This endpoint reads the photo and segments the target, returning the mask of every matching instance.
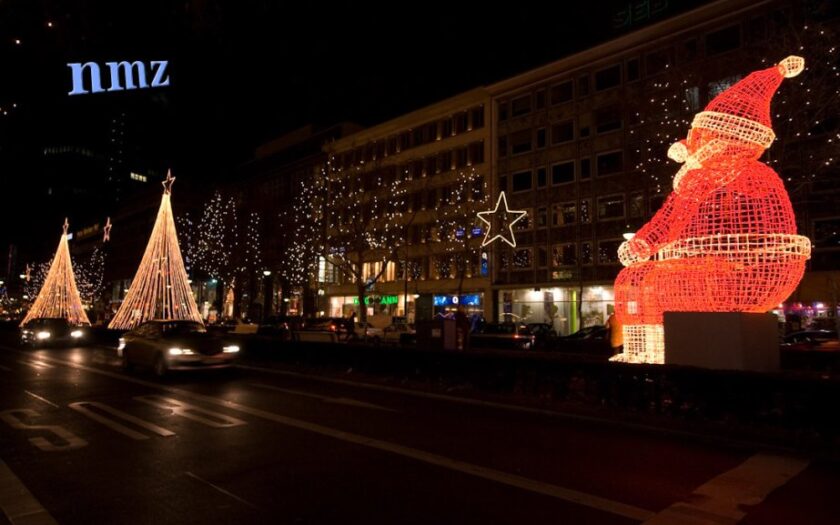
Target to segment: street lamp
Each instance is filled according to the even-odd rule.
[[[264,270],[263,273],[263,275],[267,277],[270,276],[272,272],[269,270]]]

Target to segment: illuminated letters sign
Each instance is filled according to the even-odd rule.
[[[148,67],[141,61],[105,62],[110,79],[110,86],[103,90],[101,70],[100,66],[95,62],[77,63],[68,63],[67,66],[71,69],[72,81],[72,90],[67,93],[73,95],[141,89],[170,86],[170,80],[167,70],[169,61],[150,61]]]
[[[382,305],[394,305],[399,303],[398,296],[394,295],[384,295],[379,298],[379,303]],[[371,305],[371,297],[366,295],[365,300],[365,305]],[[353,305],[359,305],[358,297],[353,297]]]

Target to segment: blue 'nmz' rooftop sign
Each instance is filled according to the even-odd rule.
[[[120,62],[106,62],[107,71],[104,73],[109,77],[110,85],[106,90],[102,88],[102,77],[104,69],[94,62],[78,63],[68,63],[72,76],[72,90],[67,93],[73,95],[141,89],[170,86],[170,79],[167,70],[169,61],[150,61],[148,66],[142,61],[122,61]]]

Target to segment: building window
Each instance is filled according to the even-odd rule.
[[[553,124],[551,128],[551,138],[552,144],[557,144],[567,142],[574,140],[574,120],[569,120],[567,121]]]
[[[511,116],[514,117],[521,116],[527,114],[531,112],[531,95],[529,94],[512,100],[511,105]]]
[[[672,63],[671,52],[670,48],[664,49],[649,53],[646,57],[646,72],[648,76],[657,74],[662,72],[669,68]]]
[[[576,221],[577,210],[574,202],[566,202],[556,205],[555,204],[552,220],[553,221],[552,226],[558,226],[574,224]]]
[[[651,215],[655,214],[662,206],[665,200],[665,195],[658,194],[650,197],[649,201],[650,211]]]
[[[636,81],[640,79],[640,63],[638,58],[634,58],[627,61],[626,66],[626,78],[628,82]]]
[[[708,83],[708,95],[709,101],[721,93],[725,91],[741,79],[741,75],[733,75]]]
[[[629,217],[634,218],[638,218],[643,216],[645,208],[644,205],[644,197],[643,193],[639,192],[635,192],[630,194],[629,199]]]
[[[615,195],[613,196],[599,197],[597,201],[598,205],[598,220],[611,220],[624,218],[625,213],[624,206],[624,195]]]
[[[455,134],[459,134],[468,131],[468,114],[466,111],[458,113],[454,116],[454,120]]]
[[[566,243],[568,244],[555,245],[552,250],[552,267],[573,266],[577,265],[577,254],[576,245],[572,243]]]
[[[595,112],[595,124],[597,133],[604,133],[621,129],[622,125],[622,116],[620,106],[615,105],[603,108]]]
[[[472,109],[471,112],[471,121],[472,129],[480,129],[484,127],[484,106],[479,106]]]
[[[532,259],[532,252],[531,248],[524,248],[515,250],[513,256],[513,265],[514,269],[524,269],[531,268],[533,264]]]
[[[544,89],[536,92],[535,97],[535,109],[544,109],[546,102],[546,92]]]
[[[469,150],[469,165],[475,165],[480,164],[484,162],[484,145],[483,141],[479,142],[475,142],[470,144],[468,148]]]
[[[451,117],[443,120],[442,123],[442,138],[447,138],[452,136],[454,128],[453,125],[453,120]]]
[[[544,128],[539,128],[537,131],[537,148],[544,148],[546,145],[546,129]]]
[[[698,44],[697,39],[693,38],[684,43],[682,48],[683,54],[682,58],[683,62],[690,62],[698,58],[699,54]]]
[[[580,171],[579,176],[581,180],[589,179],[591,176],[591,159],[587,158],[580,159]]]
[[[537,187],[540,188],[547,186],[547,171],[545,167],[537,168]]]
[[[512,174],[512,182],[513,186],[512,191],[515,192],[527,191],[532,189],[532,173],[530,170]]]
[[[705,47],[707,56],[712,56],[736,49],[740,46],[741,38],[740,25],[734,25],[729,27],[707,34],[705,38]]]
[[[840,247],[840,219],[835,218],[831,219],[822,219],[813,221],[813,239],[815,248],[836,248]]]
[[[621,85],[621,67],[619,63],[615,65],[599,71],[595,73],[595,87],[596,91],[606,90],[607,89]]]
[[[531,230],[533,227],[532,219],[533,215],[533,209],[526,209],[526,214],[519,220],[513,225],[515,231],[524,231]]]
[[[466,146],[455,151],[455,164],[456,170],[467,166],[468,162],[468,149]]]
[[[700,95],[699,88],[696,86],[686,88],[685,93],[685,99],[687,107],[691,112],[700,110]]]
[[[597,176],[603,176],[612,175],[623,171],[623,151],[616,151],[614,152],[598,154],[596,162]]]
[[[555,105],[571,101],[573,98],[573,82],[569,80],[556,85],[551,88],[551,104]]]
[[[537,209],[536,220],[536,228],[543,228],[547,226],[547,207],[541,207]]]
[[[507,184],[507,177],[502,175],[499,179],[499,190],[502,191],[508,191]]]
[[[582,76],[578,78],[577,87],[577,93],[579,98],[587,96],[590,92],[590,83],[589,74]]]
[[[135,181],[142,182],[148,182],[148,177],[145,175],[139,174],[131,171],[130,175],[130,179]]]
[[[555,185],[573,182],[575,177],[574,166],[574,161],[568,161],[552,165],[552,185]]]
[[[593,264],[592,246],[592,242],[581,242],[580,256],[580,260],[581,264],[588,265]]]
[[[511,134],[511,151],[513,155],[524,153],[528,152],[532,150],[532,133],[530,129],[527,129]]]
[[[608,241],[600,241],[598,244],[598,264],[604,265],[617,264],[619,263],[618,254],[618,249],[622,241],[620,240],[610,240]]]

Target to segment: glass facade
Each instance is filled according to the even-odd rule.
[[[614,310],[614,292],[612,284],[606,286],[560,287],[498,290],[499,315],[498,322],[549,323],[559,335],[568,335],[588,326],[603,325]]]

